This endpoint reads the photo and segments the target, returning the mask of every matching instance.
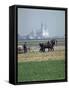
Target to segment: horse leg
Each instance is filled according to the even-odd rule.
[[[43,46],[42,51],[45,52],[45,47],[44,48]]]
[[[54,47],[53,50],[54,52]]]
[[[41,53],[43,51],[41,47],[40,50]]]
[[[51,50],[54,51],[54,50],[53,46]]]
[[[50,51],[49,47],[48,49],[48,53]]]
[[[44,51],[45,53],[45,49],[44,47]]]

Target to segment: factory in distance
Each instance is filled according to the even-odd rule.
[[[41,24],[41,26],[39,30],[33,30],[28,34],[24,36],[22,36],[18,35],[18,39],[21,39],[19,38],[24,39],[45,39],[49,37],[49,34],[48,29],[46,25]]]

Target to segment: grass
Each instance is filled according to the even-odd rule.
[[[65,77],[65,64],[64,60],[55,60],[57,61],[53,60],[54,61],[48,60],[50,61],[42,61],[38,62],[40,61],[36,62],[38,61],[34,62],[30,61],[31,62],[18,62],[18,82],[29,81],[45,80],[58,80],[66,78]]]

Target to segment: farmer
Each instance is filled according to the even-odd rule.
[[[23,46],[24,52],[25,53],[27,53],[27,43],[25,42]]]

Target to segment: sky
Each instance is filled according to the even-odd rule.
[[[42,22],[43,24],[43,25],[47,27],[48,30],[46,31],[49,33],[49,37],[52,37],[57,36],[61,37],[65,35],[65,11],[55,10],[50,10],[36,9],[32,9],[22,8],[18,8],[18,34],[22,36],[22,35],[26,35],[28,34],[33,30],[34,31],[36,31],[40,30]]]

